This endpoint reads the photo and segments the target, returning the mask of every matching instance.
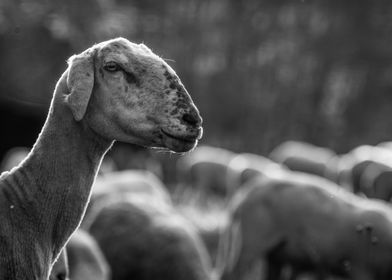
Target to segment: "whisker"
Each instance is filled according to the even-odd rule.
[[[174,62],[175,64],[176,61],[172,59],[165,58],[161,58],[164,60],[170,62]]]

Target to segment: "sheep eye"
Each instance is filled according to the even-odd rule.
[[[104,68],[105,70],[111,72],[115,72],[120,70],[120,67],[114,62],[110,62],[108,63],[104,66]]]

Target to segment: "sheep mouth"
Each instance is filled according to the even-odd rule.
[[[195,135],[175,135],[166,131],[162,129],[161,128],[162,133],[166,136],[174,139],[180,141],[184,142],[193,143],[199,139],[198,135],[194,136]]]
[[[166,148],[167,148],[172,151],[177,152],[187,152],[193,149],[197,145],[199,137],[200,137],[200,133],[199,133],[195,135],[194,134],[190,135],[179,135],[173,134],[162,129],[161,128],[161,132],[163,136],[163,142]]]

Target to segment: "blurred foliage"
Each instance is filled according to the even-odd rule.
[[[173,66],[192,95],[204,118],[205,135],[202,142],[239,151],[266,153],[283,140],[293,139],[306,141],[342,152],[362,143],[372,144],[392,138],[392,119],[390,115],[392,104],[392,59],[392,2],[364,0],[313,0],[291,1],[275,0],[189,0],[185,1],[119,0],[52,1],[46,0],[0,0],[0,103],[33,113],[45,115],[55,83],[66,66],[65,59],[94,43],[117,36],[123,36],[134,42],[144,42]],[[14,104],[28,104],[23,107]],[[8,121],[2,117],[1,123]]]

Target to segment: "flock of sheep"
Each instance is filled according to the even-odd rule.
[[[375,146],[359,146],[346,154],[338,155],[328,149],[301,142],[289,141],[275,148],[268,157],[247,153],[235,153],[221,148],[201,146],[177,159],[177,184],[168,187],[151,171],[138,169],[119,171],[112,170],[100,173],[95,181],[90,201],[83,220],[79,228],[72,236],[53,268],[50,279],[64,279],[61,275],[69,275],[69,279],[196,279],[269,279],[367,279],[391,279],[392,267],[392,209],[388,204],[391,198],[392,184],[392,151],[388,142]],[[26,151],[14,150],[3,161],[2,168],[9,168],[19,160]]]
[[[392,145],[386,142],[376,146],[360,146],[343,155],[337,155],[331,150],[300,142],[287,142],[275,148],[268,157],[246,153],[239,154],[219,148],[205,146],[195,147],[202,134],[202,120],[196,107],[174,70],[145,46],[134,44],[122,37],[95,45],[69,60],[69,66],[57,83],[47,120],[37,141],[27,155],[18,150],[3,159],[0,181],[0,279],[101,280],[155,279],[180,280],[229,280],[252,279],[278,280],[293,279],[320,279],[392,280],[392,211],[389,204],[392,194]],[[176,171],[177,179],[175,186],[168,187],[149,170],[99,171],[104,156],[115,140],[182,153],[195,149],[179,158]]]
[[[222,228],[215,268],[221,279],[346,279],[365,280],[392,279],[392,209],[390,205],[392,183],[392,151],[389,143],[382,143],[377,146],[359,146],[346,154],[338,155],[328,149],[314,146],[306,143],[289,141],[275,148],[268,157],[251,154],[234,154],[225,150],[208,147],[189,155],[190,168],[192,180],[200,188],[215,194],[224,192],[227,201],[228,224]],[[221,178],[222,185],[218,185],[217,177]],[[213,174],[218,175],[212,182]]]
[[[338,155],[329,149],[301,142],[289,141],[280,145],[273,150],[268,157],[252,154],[237,154],[223,149],[210,147],[199,147],[192,153],[179,159],[178,168],[181,187],[189,186],[204,194],[204,201],[216,197],[222,198],[221,208],[227,213],[227,223],[219,224],[220,232],[215,243],[206,242],[214,263],[215,273],[221,279],[356,279],[392,279],[392,209],[390,205],[392,186],[392,156],[391,143],[381,143],[377,146],[366,145],[357,147],[346,154]],[[201,231],[202,238],[209,240],[205,234]],[[215,244],[215,248],[209,245]]]

